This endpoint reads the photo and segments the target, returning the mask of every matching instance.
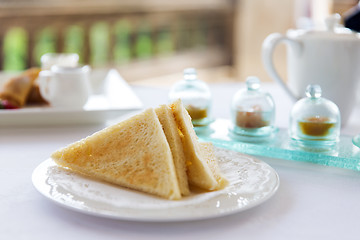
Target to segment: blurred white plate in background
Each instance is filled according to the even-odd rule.
[[[131,88],[115,69],[111,69],[111,70],[104,72],[104,70],[92,72],[90,77],[92,89],[92,94],[84,107],[80,109],[76,108],[57,108],[45,105],[37,106],[27,106],[21,109],[7,110],[0,110],[0,126],[6,126],[53,125],[76,124],[100,123],[113,118],[119,117],[130,112],[141,109],[143,105],[138,97],[134,93]]]

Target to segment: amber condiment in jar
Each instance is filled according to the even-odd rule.
[[[332,128],[337,124],[333,122],[329,119],[330,118],[317,116],[315,117],[311,117],[307,118],[302,121],[299,121],[299,126],[303,134],[311,136],[325,136],[330,133],[331,128]]]

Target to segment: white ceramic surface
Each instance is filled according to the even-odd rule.
[[[86,104],[83,108],[53,107],[45,105],[37,106],[28,106],[20,109],[10,110],[0,110],[0,126],[31,126],[54,125],[75,124],[98,123],[104,122],[106,120],[124,115],[132,111],[141,109],[143,107],[142,103],[131,88],[116,70],[105,71],[95,71],[91,73],[90,80],[93,91]]]
[[[46,70],[50,70],[51,67],[55,65],[67,67],[74,67],[78,65],[79,57],[79,55],[75,53],[47,53],[43,55],[42,55],[40,61],[41,59],[41,69]]]
[[[34,171],[32,177],[33,184],[39,192],[59,205],[88,214],[109,218],[138,221],[181,221],[205,219],[237,213],[256,206],[266,201],[277,191],[280,182],[277,173],[267,164],[252,157],[236,152],[215,147],[220,167],[230,183],[224,190],[210,192],[197,192],[176,201],[167,200],[151,195],[90,179],[57,166],[52,159],[48,159],[39,165]]]
[[[323,97],[329,99],[337,104],[341,113],[342,123],[346,124],[353,109],[356,103],[357,94],[360,77],[360,68],[358,67],[360,63],[360,40],[359,36],[342,27],[336,27],[336,22],[327,20],[327,29],[324,31],[289,30],[287,35],[276,33],[270,34],[264,41],[262,50],[264,66],[271,77],[280,84],[291,97],[296,100],[304,96],[307,85],[312,84],[316,84],[320,85],[323,91]],[[288,47],[287,56],[287,71],[288,77],[287,82],[282,79],[277,72],[274,66],[273,59],[273,53],[276,47],[280,43],[286,43]]]
[[[77,67],[66,67],[55,65],[51,67],[51,70],[45,70],[40,72],[38,80],[40,92],[44,99],[48,101],[52,107],[82,108],[86,103],[90,95],[90,83],[89,76],[90,70],[89,66]]]

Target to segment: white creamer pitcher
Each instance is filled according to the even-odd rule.
[[[326,28],[323,30],[289,30],[286,35],[275,33],[271,34],[264,40],[262,52],[263,61],[265,68],[270,76],[281,85],[295,101],[302,97],[307,85],[319,84],[323,90],[323,96],[335,102],[339,107],[343,124],[346,123],[356,103],[358,87],[357,86],[360,80],[360,41],[359,34],[353,32],[349,29],[339,26],[340,15],[335,14],[325,20]],[[288,78],[286,83],[279,75],[274,67],[273,58],[273,53],[276,46],[283,41],[287,46],[287,70]]]
[[[89,76],[90,68],[89,66],[67,67],[59,66],[55,65],[51,67],[51,70],[47,70],[41,71],[38,78],[41,95],[54,107],[78,108],[82,108],[88,100],[90,93],[90,89]]]

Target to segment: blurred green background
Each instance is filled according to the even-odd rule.
[[[118,65],[125,64],[134,60],[148,59],[154,56],[171,55],[177,50],[192,48],[206,45],[207,25],[203,22],[199,23],[198,31],[194,32],[183,26],[180,21],[175,30],[165,26],[159,29],[152,29],[150,25],[144,20],[135,27],[125,20],[120,20],[111,25],[103,20],[92,24],[87,37],[84,28],[80,25],[73,25],[68,27],[63,34],[63,48],[62,52],[69,53],[78,53],[80,57],[80,63],[84,63],[85,45],[85,38],[89,37],[89,64],[95,67],[108,65],[109,63]],[[23,29],[19,27],[13,27],[7,31],[4,39],[3,50],[3,71],[17,71],[26,69],[29,55],[29,37],[27,32]],[[58,36],[57,28],[48,26],[35,33],[34,48],[31,49],[33,57],[32,61],[36,66],[40,66],[40,57],[46,53],[57,52]],[[174,39],[174,34],[182,37],[175,42]]]

